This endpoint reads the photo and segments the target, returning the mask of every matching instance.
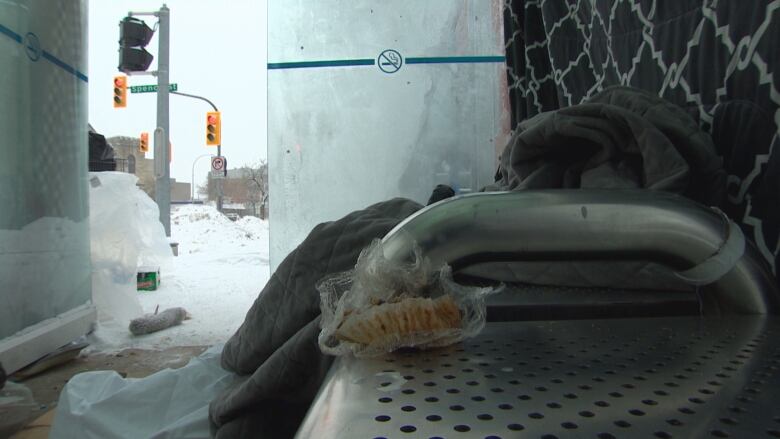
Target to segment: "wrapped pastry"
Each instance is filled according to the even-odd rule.
[[[394,337],[403,337],[415,334],[424,334],[444,330],[461,328],[461,318],[459,308],[450,294],[434,299],[409,297],[394,303],[384,303],[350,313],[345,313],[344,319],[335,331],[335,335],[338,339],[368,345]]]
[[[354,270],[329,276],[318,284],[321,302],[321,331],[318,339],[320,348],[325,353],[335,355],[351,354],[362,357],[381,355],[403,347],[425,349],[450,345],[477,334],[485,324],[485,296],[494,289],[459,285],[454,281],[451,268],[445,264],[439,267],[432,267],[429,261],[422,256],[418,247],[414,248],[412,258],[405,262],[391,261],[384,258],[381,241],[377,240],[362,252]]]

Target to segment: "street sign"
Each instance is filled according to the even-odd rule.
[[[146,85],[130,86],[131,93],[156,93],[158,90],[158,85],[154,84],[155,85]],[[173,92],[177,91],[178,87],[177,83],[170,83],[169,86],[169,90]]]
[[[211,172],[212,178],[225,178],[227,175],[227,162],[225,156],[213,156],[211,159]]]

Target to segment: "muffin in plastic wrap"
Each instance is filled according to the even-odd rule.
[[[321,296],[321,329],[318,343],[324,353],[335,355],[353,354],[359,357],[377,356],[403,347],[428,348],[447,346],[478,334],[484,326],[486,314],[485,297],[494,289],[463,286],[454,282],[451,268],[447,265],[432,267],[429,260],[421,256],[420,248],[414,247],[412,261],[401,263],[385,259],[380,239],[362,251],[353,270],[326,277],[316,286]]]

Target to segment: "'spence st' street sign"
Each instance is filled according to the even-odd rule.
[[[146,85],[130,86],[131,93],[153,93],[158,91],[158,87],[155,83],[155,85]],[[174,92],[178,90],[178,86],[175,82],[168,85],[170,91]]]

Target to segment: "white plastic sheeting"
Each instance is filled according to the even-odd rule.
[[[130,320],[144,314],[137,296],[136,286],[137,267],[141,265],[159,265],[163,274],[169,271],[172,264],[172,253],[162,225],[158,220],[159,211],[155,202],[136,186],[138,180],[135,175],[116,172],[90,173],[90,216],[92,275],[92,286],[93,296],[100,320],[112,318],[125,327]]]
[[[503,38],[502,0],[415,0],[373,1],[303,0],[294,2],[269,2],[268,142],[272,271],[318,222],[332,220],[373,203],[400,196],[424,203],[437,183],[449,184],[461,193],[472,192],[493,181],[497,152],[508,140],[509,118]]]
[[[12,431],[23,428],[28,415],[41,408],[40,404],[36,403],[31,390],[23,384],[8,381],[0,390],[0,412],[4,417],[0,425],[0,434],[4,434],[4,432]],[[9,420],[13,420],[14,424],[9,424]]]
[[[117,439],[210,438],[208,418],[208,405],[213,398],[236,380],[243,379],[222,369],[219,365],[222,346],[215,346],[193,359],[184,368],[174,370],[166,369],[143,379],[124,379],[114,371],[102,371],[84,373],[74,376],[62,390],[49,439],[69,439],[73,438],[92,439]]]

